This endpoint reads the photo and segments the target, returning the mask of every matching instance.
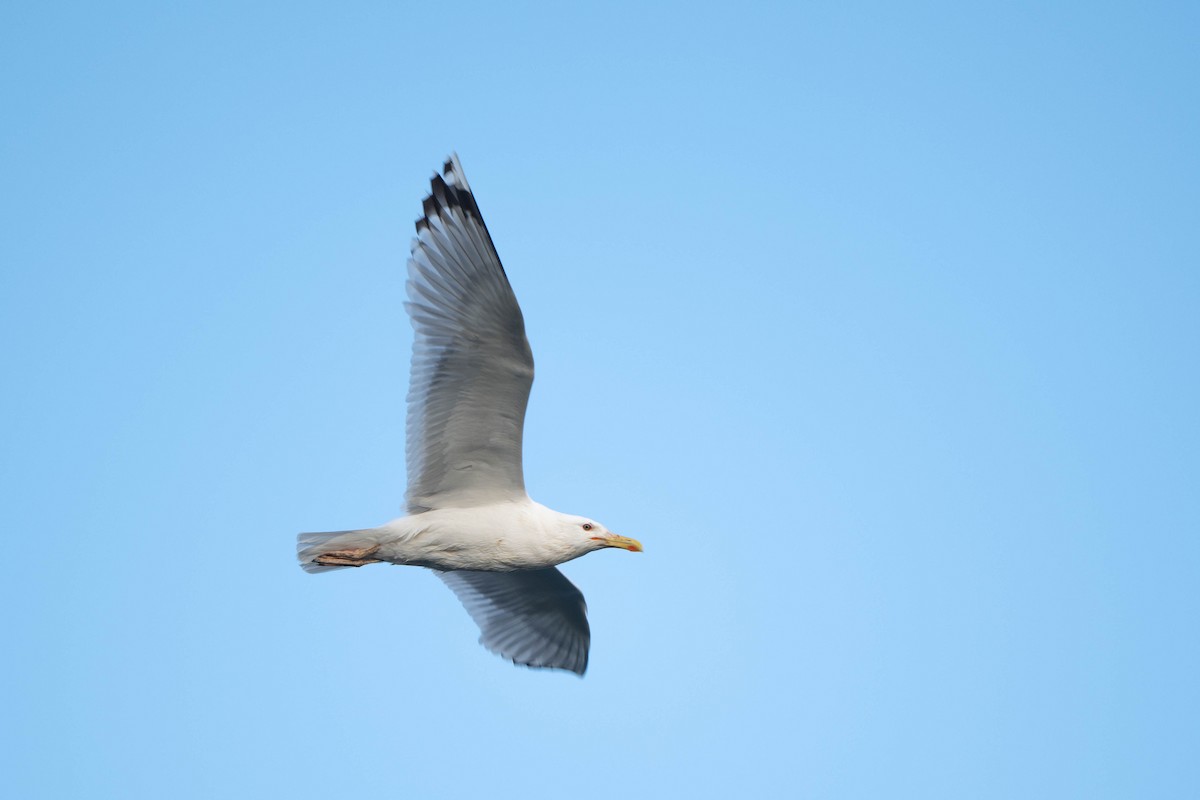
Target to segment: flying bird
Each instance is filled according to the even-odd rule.
[[[407,407],[407,515],[371,529],[299,534],[298,559],[307,572],[321,572],[380,563],[429,567],[454,591],[481,631],[480,644],[519,665],[586,672],[591,635],[582,593],[555,567],[603,547],[642,552],[639,541],[615,534],[594,519],[557,512],[530,499],[525,488],[522,463],[523,424],[535,369],[522,314],[458,158],[453,154],[432,180],[409,256],[406,307],[415,331]]]

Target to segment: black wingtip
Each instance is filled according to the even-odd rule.
[[[435,173],[430,180],[430,193],[424,198],[422,208],[423,216],[415,221],[415,226],[418,233],[430,227],[430,219],[439,217],[448,210],[457,209],[483,223],[482,215],[455,154],[451,156],[445,161],[441,174]]]
[[[435,172],[430,181],[430,193],[424,198],[422,206],[423,216],[415,221],[415,227],[419,238],[423,231],[433,227],[431,220],[440,219],[451,211],[458,211],[463,217],[476,220],[482,230],[487,244],[495,255],[496,251],[495,245],[466,177],[460,161],[454,152],[445,160],[441,174]]]

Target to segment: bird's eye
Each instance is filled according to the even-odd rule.
[[[584,531],[589,531],[593,530],[594,527],[592,523],[583,523],[582,527]]]

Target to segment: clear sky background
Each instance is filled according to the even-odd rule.
[[[2,793],[13,798],[515,798],[560,797],[1064,798],[1199,796],[1200,432],[1200,13],[1192,3],[500,4],[6,3],[0,13],[0,343],[4,539]],[[538,367],[526,433],[526,480],[534,498],[643,540],[645,555],[605,551],[564,567],[589,600],[594,646],[587,678],[515,668],[477,646],[475,627],[449,591],[423,571],[380,566],[311,577],[293,563],[296,532],[378,525],[403,508],[403,410],[411,332],[401,307],[408,242],[430,174],[452,148],[459,152],[523,307]]]

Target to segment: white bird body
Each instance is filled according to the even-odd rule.
[[[496,503],[477,507],[433,509],[416,515],[397,518],[377,528],[347,533],[342,541],[331,541],[330,545],[339,549],[372,548],[370,559],[400,565],[427,567],[438,571],[469,570],[504,572],[556,566],[604,546],[598,541],[578,536],[575,532],[586,520],[554,511],[525,497],[524,501]]]
[[[481,644],[519,664],[585,673],[591,636],[582,594],[554,567],[604,546],[641,552],[638,541],[613,534],[596,521],[555,511],[531,500],[524,489],[521,433],[534,370],[523,317],[460,164],[453,155],[433,178],[408,265],[408,310],[415,331],[407,417],[408,515],[370,529],[301,534],[298,539],[298,561],[307,572],[321,572],[382,562],[432,568],[457,595],[481,629]]]

